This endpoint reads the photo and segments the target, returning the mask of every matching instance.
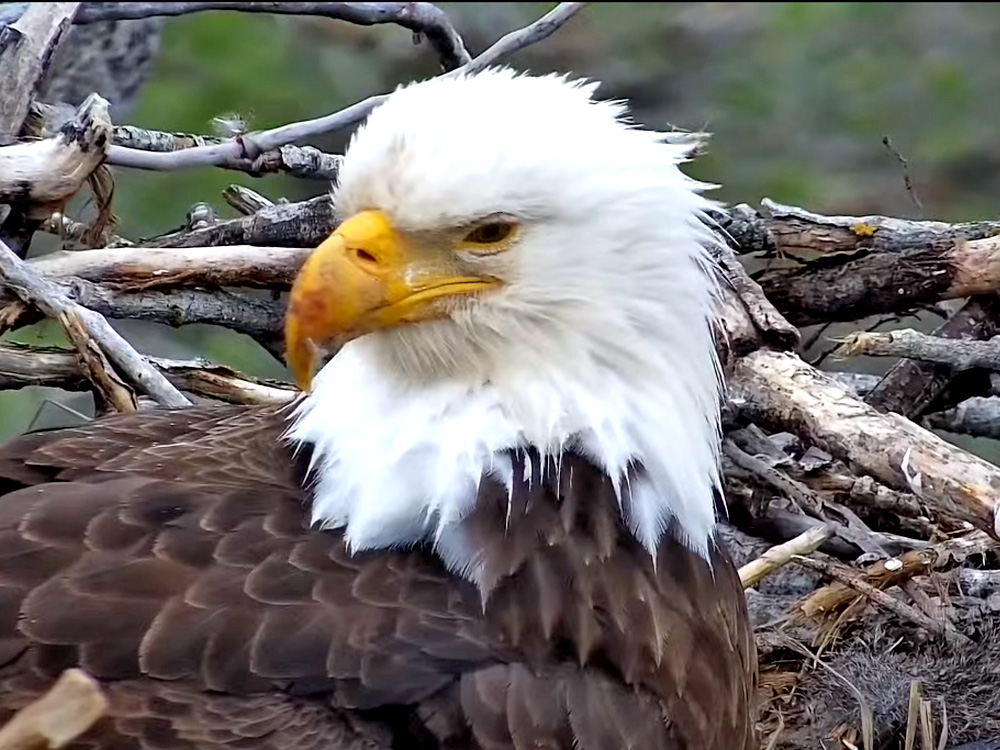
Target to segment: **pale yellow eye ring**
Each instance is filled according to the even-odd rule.
[[[501,215],[488,217],[470,229],[460,243],[461,249],[483,255],[488,255],[501,252],[509,248],[517,236],[518,230],[518,223],[510,217]]]

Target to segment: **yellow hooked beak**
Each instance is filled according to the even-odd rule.
[[[461,275],[457,256],[448,248],[418,247],[395,229],[383,213],[373,210],[359,213],[343,222],[334,233],[315,250],[302,267],[292,287],[285,323],[286,361],[295,380],[303,390],[308,390],[324,350],[341,346],[350,340],[378,329],[442,317],[447,311],[446,299],[474,293],[498,285],[496,278]]]

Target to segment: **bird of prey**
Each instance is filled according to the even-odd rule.
[[[79,667],[98,680],[109,699],[109,713],[69,747],[174,750],[402,749],[749,750],[754,747],[755,652],[739,577],[716,532],[722,497],[719,464],[721,375],[713,338],[719,283],[711,252],[722,240],[707,217],[706,186],[681,172],[693,143],[632,124],[623,103],[599,99],[594,82],[494,68],[475,74],[451,74],[399,88],[367,118],[350,141],[332,196],[340,224],[303,264],[289,295],[285,334],[287,362],[304,393],[286,407],[208,406],[117,415],[76,427],[26,434],[0,449],[0,721],[38,696],[67,668]]]

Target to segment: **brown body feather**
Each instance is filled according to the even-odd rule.
[[[532,484],[515,478],[514,494],[484,478],[475,511],[464,523],[481,551],[491,592],[484,609],[477,587],[448,572],[428,549],[347,554],[340,532],[310,529],[304,456],[296,456],[281,442],[285,416],[276,408],[218,407],[127,415],[72,429],[28,435],[0,449],[0,722],[45,690],[64,668],[78,665],[106,683],[112,712],[72,747],[284,750],[288,748],[397,748],[747,750],[755,746],[752,715],[755,656],[740,583],[728,555],[717,548],[710,565],[671,539],[662,543],[656,564],[625,528],[610,481],[585,459],[569,454]]]

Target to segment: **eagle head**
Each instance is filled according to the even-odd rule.
[[[624,104],[594,99],[596,85],[555,75],[529,76],[503,68],[468,75],[452,74],[400,88],[375,109],[349,143],[332,196],[341,225],[306,261],[292,288],[286,324],[287,360],[306,393],[293,414],[289,438],[312,446],[315,466],[314,521],[343,529],[354,549],[405,545],[429,538],[444,546],[450,529],[468,510],[484,474],[510,483],[510,452],[531,447],[554,460],[566,450],[578,451],[600,466],[619,484],[623,512],[638,539],[654,552],[667,525],[674,521],[682,539],[700,552],[707,550],[715,518],[721,385],[712,329],[718,286],[709,249],[720,241],[706,220],[703,186],[679,171],[696,144],[690,137],[646,131],[627,122]],[[629,468],[643,466],[642,481],[628,483]],[[338,353],[316,373],[321,355],[331,349]],[[453,564],[468,571],[468,560],[452,559]]]

